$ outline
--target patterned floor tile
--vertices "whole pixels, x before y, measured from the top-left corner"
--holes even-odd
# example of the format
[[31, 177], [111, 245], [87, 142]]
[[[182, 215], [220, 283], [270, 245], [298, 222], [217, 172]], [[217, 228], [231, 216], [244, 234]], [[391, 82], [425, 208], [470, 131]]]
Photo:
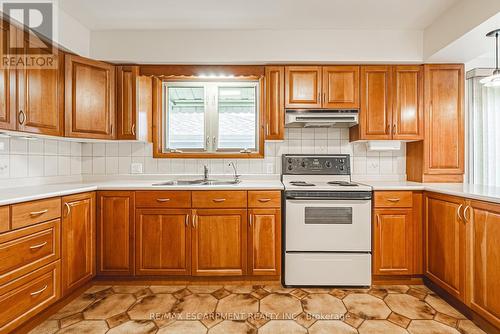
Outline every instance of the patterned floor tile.
[[112, 288], [115, 293], [128, 293], [133, 294], [137, 292], [146, 288], [148, 287], [146, 286], [142, 286], [136, 285], [138, 286], [117, 285], [119, 286], [113, 286]]
[[359, 334], [385, 334], [389, 333], [394, 334], [408, 334], [407, 330], [401, 327], [400, 327], [393, 323], [386, 320], [366, 320], [358, 329]]
[[212, 293], [224, 287], [221, 285], [190, 285], [186, 287], [194, 294], [208, 293]]
[[158, 330], [157, 334], [203, 334], [207, 333], [207, 329], [201, 322], [197, 321], [177, 321], [167, 326], [162, 328]]
[[223, 314], [228, 314], [235, 313], [241, 315], [245, 319], [252, 314], [258, 312], [259, 308], [259, 301], [254, 297], [248, 294], [232, 294], [220, 300], [217, 305], [216, 312]]
[[179, 291], [183, 290], [187, 287], [184, 285], [174, 285], [170, 286], [150, 286], [149, 288], [152, 292], [156, 294], [163, 293], [167, 293], [172, 294]]
[[269, 322], [260, 328], [258, 332], [260, 334], [306, 334], [307, 330], [292, 320], [275, 320]]
[[300, 301], [297, 299], [288, 295], [276, 294], [272, 294], [263, 298], [260, 302], [260, 311], [273, 319], [292, 319], [297, 316], [302, 312], [302, 307]]
[[84, 311], [84, 319], [106, 319], [118, 314], [125, 312], [131, 306], [135, 303], [136, 299], [132, 295], [128, 294], [115, 294], [107, 297], [96, 302], [89, 307]]
[[198, 319], [193, 319], [193, 317], [198, 318], [199, 314], [200, 315], [210, 314], [214, 312], [217, 304], [217, 300], [212, 295], [206, 294], [192, 294], [181, 299], [174, 305], [172, 309], [172, 313], [179, 315], [179, 319], [186, 320], [200, 320]]
[[58, 321], [56, 320], [48, 320], [43, 323], [29, 332], [29, 334], [52, 334], [58, 331], [59, 329]]
[[411, 320], [411, 319], [408, 318], [399, 314], [393, 312], [389, 315], [388, 320], [397, 325], [403, 328], [407, 328]]
[[157, 331], [156, 325], [152, 321], [138, 320], [132, 320], [134, 321], [129, 321], [122, 324], [109, 330], [106, 334], [132, 334], [130, 333], [139, 334], [151, 334]]
[[227, 333], [236, 334], [256, 334], [257, 330], [245, 322], [239, 321], [232, 321], [226, 320], [211, 328], [208, 332], [210, 334], [229, 334]]
[[60, 330], [57, 334], [97, 334], [106, 333], [108, 330], [108, 328], [105, 321], [99, 320], [92, 320], [88, 321], [82, 321], [77, 323], [73, 325]]
[[462, 314], [447, 303], [442, 299], [436, 295], [434, 294], [428, 294], [426, 298], [424, 299], [426, 303], [427, 303], [438, 312], [443, 313], [449, 316], [453, 317], [457, 319], [467, 319]]
[[139, 301], [131, 308], [129, 309], [128, 314], [132, 320], [151, 320], [151, 313], [158, 313], [162, 314], [169, 313], [177, 302], [177, 299], [170, 294], [157, 294], [155, 295], [151, 295], [143, 298]]
[[333, 334], [331, 333], [340, 334], [358, 334], [357, 330], [345, 323], [341, 321], [334, 321], [322, 320], [318, 321], [309, 328], [309, 334]]
[[486, 334], [486, 333], [476, 326], [472, 321], [468, 320], [459, 320], [458, 323], [458, 327], [459, 331], [463, 334]]
[[343, 299], [343, 301], [350, 313], [353, 313], [364, 319], [385, 319], [390, 315], [391, 311], [387, 306], [381, 299], [368, 294], [351, 294]]
[[82, 311], [90, 305], [96, 300], [92, 295], [83, 294], [65, 306], [55, 314], [49, 318], [52, 319], [57, 319], [55, 320], [61, 319]]
[[329, 294], [323, 293], [321, 294], [310, 294], [301, 300], [303, 307], [304, 311], [317, 319], [326, 320], [340, 320], [344, 315], [347, 311], [344, 305], [341, 300]]
[[252, 292], [254, 290], [252, 285], [226, 285], [228, 286], [224, 286], [225, 290], [230, 291], [228, 292], [239, 294], [239, 293], [248, 294]]
[[411, 334], [460, 334], [457, 330], [448, 326], [435, 321], [429, 320], [413, 320], [410, 324], [407, 331]]
[[428, 305], [424, 302], [410, 295], [404, 294], [390, 294], [385, 298], [385, 302], [392, 310], [392, 311], [411, 319], [431, 319], [434, 317], [435, 311]]

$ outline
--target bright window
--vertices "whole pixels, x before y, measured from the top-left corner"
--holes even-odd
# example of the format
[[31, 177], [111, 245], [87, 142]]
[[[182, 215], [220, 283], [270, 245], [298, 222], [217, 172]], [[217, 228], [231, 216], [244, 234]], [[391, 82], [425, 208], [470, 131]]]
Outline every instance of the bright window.
[[469, 182], [473, 183], [500, 187], [500, 87], [486, 87], [479, 82], [485, 75], [479, 75], [478, 71], [468, 72], [469, 126]]
[[225, 153], [232, 152], [241, 152], [245, 153], [258, 151], [259, 145], [258, 130], [259, 110], [258, 81], [238, 81], [236, 82], [164, 82], [163, 86], [164, 92], [164, 153], [174, 152], [178, 153], [185, 152]]

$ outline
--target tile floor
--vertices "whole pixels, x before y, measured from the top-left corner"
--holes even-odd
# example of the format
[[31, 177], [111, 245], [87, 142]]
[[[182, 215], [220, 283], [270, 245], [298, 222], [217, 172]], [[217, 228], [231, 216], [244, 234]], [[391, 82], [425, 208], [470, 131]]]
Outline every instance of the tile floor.
[[30, 333], [92, 333], [128, 333], [132, 334], [149, 333], [165, 334], [170, 333], [194, 334], [201, 333], [236, 333], [287, 334], [298, 333], [323, 334], [329, 333], [348, 334], [363, 333], [378, 334], [394, 333], [431, 334], [467, 334], [484, 333], [461, 314], [424, 286], [375, 286], [370, 289], [326, 289], [318, 288], [286, 289], [279, 286], [211, 286], [206, 285], [174, 286], [97, 286], [92, 287]]

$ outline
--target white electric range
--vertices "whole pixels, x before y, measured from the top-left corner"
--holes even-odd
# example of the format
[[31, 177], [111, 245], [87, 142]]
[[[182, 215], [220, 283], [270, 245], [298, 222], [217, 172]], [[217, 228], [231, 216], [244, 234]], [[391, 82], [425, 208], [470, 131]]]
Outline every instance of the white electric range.
[[349, 155], [282, 155], [282, 181], [285, 185], [284, 226], [284, 284], [288, 286], [369, 286], [371, 282], [371, 207], [372, 191], [371, 187], [351, 182]]

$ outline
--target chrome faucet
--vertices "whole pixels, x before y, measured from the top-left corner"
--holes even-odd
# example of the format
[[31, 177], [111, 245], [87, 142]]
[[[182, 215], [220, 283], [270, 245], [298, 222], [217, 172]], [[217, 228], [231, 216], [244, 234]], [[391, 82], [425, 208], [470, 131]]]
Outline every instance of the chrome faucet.
[[208, 181], [209, 177], [209, 170], [207, 165], [204, 165], [204, 179], [202, 180], [207, 181]]
[[241, 181], [239, 177], [242, 175], [237, 174], [237, 170], [236, 167], [232, 161], [227, 165], [233, 168], [234, 174], [234, 181], [238, 183], [239, 182]]

